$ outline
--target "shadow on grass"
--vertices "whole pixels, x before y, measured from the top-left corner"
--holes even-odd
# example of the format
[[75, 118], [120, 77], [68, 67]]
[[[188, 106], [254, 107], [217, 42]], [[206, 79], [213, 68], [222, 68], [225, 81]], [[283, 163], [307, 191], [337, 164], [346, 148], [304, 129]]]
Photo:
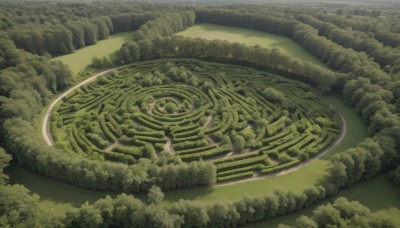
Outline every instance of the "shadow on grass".
[[103, 198], [109, 195], [113, 197], [117, 195], [117, 193], [111, 192], [104, 192], [92, 191], [76, 187], [53, 180], [44, 177], [32, 172], [13, 161], [10, 165], [6, 170], [6, 174], [10, 176], [10, 184], [19, 184], [23, 185], [31, 191], [31, 192], [39, 195], [42, 202], [51, 201], [55, 206], [63, 204], [71, 206], [78, 207], [87, 201], [92, 203], [101, 198]]

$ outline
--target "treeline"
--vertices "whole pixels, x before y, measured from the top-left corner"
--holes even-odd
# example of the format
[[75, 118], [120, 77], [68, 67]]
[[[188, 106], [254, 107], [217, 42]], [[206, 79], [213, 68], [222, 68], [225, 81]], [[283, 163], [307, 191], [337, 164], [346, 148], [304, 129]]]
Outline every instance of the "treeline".
[[319, 35], [325, 37], [346, 48], [351, 48], [357, 51], [366, 53], [374, 59], [380, 66], [382, 68], [389, 73], [394, 72], [394, 73], [398, 72], [398, 66], [400, 63], [400, 54], [398, 50], [390, 47], [386, 47], [381, 43], [373, 37], [366, 33], [359, 31], [351, 31], [346, 29], [342, 29], [339, 27], [331, 23], [322, 21], [317, 18], [307, 15], [299, 14], [294, 17], [298, 20], [311, 26], [315, 28], [319, 31]]
[[176, 33], [184, 30], [188, 27], [192, 26], [195, 21], [195, 15], [194, 11], [185, 11], [177, 13], [173, 13], [159, 17], [149, 21], [142, 26], [134, 32], [133, 36], [133, 40], [141, 40], [157, 36], [170, 36]]
[[389, 175], [390, 180], [392, 181], [394, 185], [400, 189], [400, 166], [398, 166], [395, 170], [391, 171]]
[[[1, 183], [0, 190], [0, 211], [3, 215], [0, 221], [1, 226], [30, 226], [53, 227], [57, 226], [76, 227], [200, 227], [235, 227], [249, 223], [273, 218], [281, 215], [288, 214], [309, 206], [331, 194], [322, 186], [308, 188], [303, 193], [296, 193], [284, 191], [279, 191], [259, 196], [248, 196], [234, 202], [218, 202], [206, 203], [199, 201], [182, 200], [167, 205], [159, 204], [165, 195], [156, 188], [152, 187], [148, 195], [148, 204], [135, 198], [131, 195], [121, 194], [114, 198], [108, 196], [92, 204], [86, 203], [78, 208], [71, 208], [65, 213], [56, 213], [46, 208], [39, 201], [39, 197], [20, 185], [7, 185], [3, 174], [0, 178]], [[318, 207], [311, 217], [301, 216], [297, 221], [296, 227], [319, 227], [327, 224], [337, 226], [388, 227], [394, 227], [398, 225], [394, 220], [372, 213], [365, 207], [356, 202], [350, 202], [343, 198], [338, 198], [334, 203]], [[1, 172], [7, 165], [11, 158], [0, 148], [0, 155], [2, 159], [0, 164]]]
[[319, 13], [314, 16], [323, 21], [331, 23], [343, 29], [351, 28], [354, 31], [361, 31], [370, 35], [372, 33], [374, 38], [383, 44], [390, 47], [395, 48], [400, 46], [400, 27], [395, 23], [397, 19], [393, 16], [389, 16], [386, 20], [379, 20], [363, 17], [348, 17], [339, 15], [329, 14], [321, 14]]
[[328, 227], [394, 227], [398, 226], [392, 217], [383, 217], [378, 213], [374, 213], [368, 208], [356, 201], [348, 201], [345, 197], [341, 197], [336, 199], [333, 203], [328, 203], [321, 206], [314, 210], [312, 216], [308, 217], [303, 215], [296, 220], [296, 225], [292, 226], [280, 225], [281, 228], [288, 227], [296, 227], [300, 228], [309, 227], [307, 228]]
[[[357, 77], [361, 75], [371, 79], [375, 84], [384, 85], [390, 83], [392, 79], [391, 75], [384, 72], [380, 67], [380, 65], [375, 62], [365, 53], [356, 52], [352, 49], [344, 47], [335, 43], [323, 36], [319, 36], [318, 31], [310, 26], [296, 20], [292, 17], [284, 16], [273, 16], [268, 14], [272, 9], [266, 9], [263, 13], [253, 14], [245, 12], [223, 9], [204, 9], [196, 9], [196, 22], [213, 23], [223, 25], [246, 28], [283, 35], [291, 38], [304, 47], [308, 51], [314, 55], [333, 70], [342, 73], [346, 77], [345, 80]], [[338, 85], [343, 86], [343, 80], [341, 80]], [[298, 12], [294, 12], [293, 16]]]
[[284, 54], [277, 49], [268, 49], [257, 46], [249, 46], [237, 43], [230, 43], [226, 41], [186, 38], [181, 36], [165, 37], [158, 36], [151, 40], [147, 39], [126, 42], [116, 54], [116, 61], [119, 63], [130, 63], [143, 60], [171, 57], [190, 57], [226, 63], [236, 64], [270, 71], [309, 83], [324, 92], [329, 92], [336, 82], [336, 75], [331, 71], [327, 69], [308, 62], [302, 62], [290, 56]]
[[[38, 55], [43, 55], [47, 54], [53, 56], [67, 54], [83, 47], [95, 44], [100, 40], [107, 39], [110, 34], [121, 32], [135, 31], [149, 20], [156, 18], [174, 11], [175, 7], [165, 7], [161, 4], [145, 5], [125, 3], [117, 3], [113, 5], [109, 3], [87, 4], [75, 3], [77, 4], [66, 3], [36, 4], [25, 6], [19, 4], [3, 3], [1, 5], [6, 6], [8, 10], [0, 8], [0, 12], [4, 13], [0, 18], [0, 26], [4, 31], [0, 33], [0, 37], [12, 39], [17, 47]], [[22, 16], [21, 14], [29, 15], [31, 17]], [[175, 13], [169, 13], [174, 17]]]
[[[246, 197], [235, 202], [215, 202], [208, 204], [195, 201], [182, 201], [168, 205], [144, 204], [131, 196], [121, 195], [115, 199], [107, 198], [68, 212], [64, 220], [50, 213], [45, 213], [36, 196], [29, 195], [27, 191], [17, 186], [9, 187], [1, 186], [0, 203], [1, 223], [13, 225], [24, 224], [31, 226], [45, 225], [51, 227], [61, 224], [68, 226], [136, 226], [153, 227], [204, 226], [210, 227], [236, 226], [293, 212], [308, 206], [358, 181], [367, 179], [383, 170], [399, 166], [400, 130], [400, 117], [393, 103], [399, 100], [398, 79], [382, 71], [379, 65], [370, 60], [369, 56], [343, 47], [323, 37], [318, 36], [318, 31], [292, 18], [254, 15], [226, 10], [215, 10], [201, 9], [196, 12], [199, 21], [244, 27], [286, 35], [293, 38], [335, 70], [343, 73], [337, 74], [325, 69], [295, 61], [274, 50], [265, 49], [218, 41], [209, 41], [176, 37], [150, 37], [154, 35], [167, 35], [182, 28], [175, 29], [168, 26], [180, 25], [183, 17], [178, 16], [162, 25], [153, 34], [151, 29], [144, 26], [139, 30], [149, 32], [144, 34], [146, 39], [126, 42], [117, 55], [118, 61], [127, 62], [164, 57], [193, 57], [252, 66], [275, 71], [308, 82], [325, 91], [329, 91], [332, 87], [346, 99], [363, 117], [368, 122], [371, 136], [356, 147], [334, 157], [332, 164], [324, 181], [299, 193], [281, 191], [263, 195]], [[2, 141], [7, 149], [13, 152], [18, 162], [45, 176], [78, 186], [96, 190], [135, 191], [145, 191], [156, 185], [166, 189], [178, 189], [212, 184], [215, 180], [215, 168], [212, 164], [200, 161], [188, 164], [178, 163], [159, 166], [144, 158], [138, 165], [129, 168], [122, 164], [87, 160], [53, 147], [44, 146], [34, 128], [32, 123], [53, 92], [67, 88], [72, 82], [70, 73], [64, 65], [58, 62], [50, 62], [43, 58], [25, 52], [16, 48], [12, 39], [2, 36], [0, 59], [2, 70], [0, 77], [0, 108]], [[25, 200], [19, 203], [14, 202], [15, 197]], [[329, 214], [329, 210], [323, 213]]]

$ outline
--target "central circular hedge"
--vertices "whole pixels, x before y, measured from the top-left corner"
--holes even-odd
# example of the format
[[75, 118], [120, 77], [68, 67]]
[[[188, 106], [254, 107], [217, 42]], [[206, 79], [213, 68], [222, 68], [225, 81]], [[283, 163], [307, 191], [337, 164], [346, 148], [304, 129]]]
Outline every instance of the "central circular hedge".
[[129, 164], [136, 164], [138, 159], [145, 158], [155, 161], [167, 154], [185, 162], [204, 160], [211, 161], [216, 165], [218, 181], [223, 181], [248, 177], [262, 173], [269, 173], [293, 166], [316, 155], [334, 141], [339, 132], [340, 119], [328, 106], [314, 96], [309, 86], [299, 82], [247, 68], [192, 60], [164, 60], [140, 63], [115, 70], [91, 83], [84, 85], [70, 93], [59, 103], [52, 113], [51, 132], [56, 145], [63, 147], [72, 154], [79, 154], [94, 159], [107, 160]]

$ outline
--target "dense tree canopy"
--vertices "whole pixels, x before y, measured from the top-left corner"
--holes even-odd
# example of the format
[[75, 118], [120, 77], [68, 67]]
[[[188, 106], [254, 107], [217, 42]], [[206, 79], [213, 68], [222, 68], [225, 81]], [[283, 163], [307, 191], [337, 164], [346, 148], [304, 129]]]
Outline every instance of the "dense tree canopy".
[[[236, 226], [285, 214], [304, 208], [358, 181], [367, 179], [388, 168], [398, 167], [400, 146], [399, 85], [400, 64], [399, 60], [400, 26], [390, 16], [385, 19], [356, 16], [367, 14], [362, 11], [356, 11], [350, 16], [340, 13], [336, 14], [311, 11], [253, 6], [189, 7], [168, 6], [160, 4], [104, 3], [99, 2], [95, 4], [75, 3], [0, 3], [0, 117], [2, 146], [12, 153], [19, 163], [49, 178], [94, 190], [141, 192], [152, 189], [148, 205], [130, 195], [122, 194], [113, 199], [109, 197], [71, 209], [63, 218], [48, 211], [39, 201], [38, 197], [19, 185], [5, 185], [7, 178], [0, 172], [0, 225], [42, 226], [55, 227], [64, 225], [72, 227], [119, 226], [123, 227]], [[134, 167], [116, 163], [108, 163], [79, 157], [66, 153], [59, 147], [48, 147], [42, 144], [34, 127], [40, 111], [57, 92], [64, 90], [74, 83], [71, 71], [63, 63], [49, 60], [49, 56], [65, 54], [107, 38], [111, 33], [135, 30], [133, 40], [125, 43], [113, 58], [113, 64], [119, 64], [165, 57], [190, 57], [242, 65], [267, 70], [306, 82], [326, 93], [333, 91], [341, 95], [368, 123], [370, 136], [356, 147], [334, 156], [326, 178], [322, 183], [311, 187], [300, 193], [281, 191], [258, 196], [251, 196], [235, 202], [223, 202], [203, 203], [195, 201], [181, 201], [168, 205], [157, 204], [162, 195], [153, 185], [169, 190], [209, 185], [215, 183], [215, 166], [204, 161], [184, 163], [165, 156], [157, 164], [146, 158]], [[171, 35], [190, 26], [197, 22], [203, 22], [247, 28], [283, 35], [291, 38], [324, 62], [329, 69], [293, 59], [276, 50], [219, 41], [185, 38]], [[390, 220], [377, 216], [361, 205], [341, 198], [332, 203], [318, 208], [311, 217], [302, 217], [297, 221], [300, 226], [316, 227], [320, 225], [345, 226], [394, 226]], [[240, 152], [243, 142], [244, 135], [223, 139], [225, 144], [232, 144]], [[273, 101], [284, 103], [286, 99], [274, 91], [265, 91], [265, 96], [269, 96]], [[0, 169], [4, 169], [10, 158], [0, 149]], [[399, 183], [399, 167], [389, 175], [395, 184]], [[371, 12], [371, 16], [378, 17], [378, 12]], [[204, 90], [210, 89], [205, 85]]]

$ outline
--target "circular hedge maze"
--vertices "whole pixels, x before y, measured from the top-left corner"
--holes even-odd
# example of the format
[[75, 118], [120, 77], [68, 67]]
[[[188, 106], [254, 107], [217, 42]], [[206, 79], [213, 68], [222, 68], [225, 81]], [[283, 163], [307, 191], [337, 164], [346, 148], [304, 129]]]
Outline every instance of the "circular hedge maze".
[[217, 168], [218, 182], [241, 178], [251, 177], [255, 174], [267, 174], [291, 167], [317, 154], [334, 141], [339, 132], [340, 119], [332, 110], [314, 96], [307, 85], [247, 68], [192, 60], [166, 60], [162, 61], [141, 63], [116, 70], [85, 85], [67, 95], [57, 106], [52, 113], [51, 132], [56, 144], [72, 152], [93, 158], [135, 164], [139, 158], [147, 158], [156, 161], [166, 154], [186, 162], [201, 160], [213, 161]]

